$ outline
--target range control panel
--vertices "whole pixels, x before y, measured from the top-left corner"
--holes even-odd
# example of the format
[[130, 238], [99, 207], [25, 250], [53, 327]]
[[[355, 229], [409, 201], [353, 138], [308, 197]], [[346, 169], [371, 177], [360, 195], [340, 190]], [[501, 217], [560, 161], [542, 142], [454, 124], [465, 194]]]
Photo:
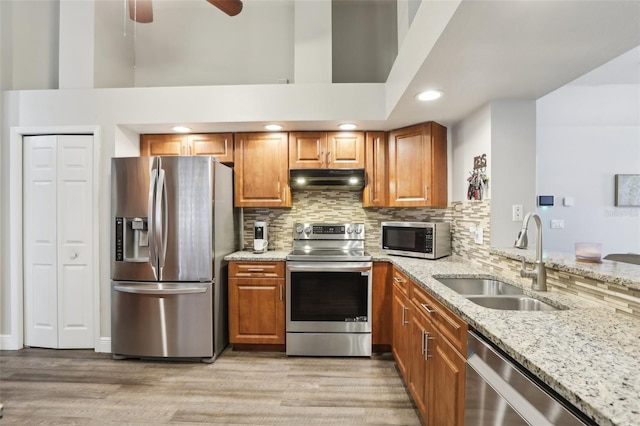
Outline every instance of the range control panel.
[[302, 223], [295, 223], [293, 231], [293, 236], [294, 240], [315, 240], [319, 239], [344, 240], [364, 240], [365, 232], [365, 228], [363, 223], [324, 224]]

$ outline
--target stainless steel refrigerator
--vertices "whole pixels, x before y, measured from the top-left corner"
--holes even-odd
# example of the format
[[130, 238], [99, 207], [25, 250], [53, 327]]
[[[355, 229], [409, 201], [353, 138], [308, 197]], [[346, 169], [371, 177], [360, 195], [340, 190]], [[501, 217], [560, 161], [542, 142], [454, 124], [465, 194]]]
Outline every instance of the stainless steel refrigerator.
[[213, 157], [205, 156], [176, 157], [147, 157], [113, 158], [111, 165], [112, 204], [111, 213], [112, 234], [111, 255], [111, 325], [113, 357], [199, 358], [206, 362], [212, 362], [228, 344], [227, 309], [227, 266], [222, 257], [236, 250], [236, 219], [233, 204], [233, 170], [217, 162]]

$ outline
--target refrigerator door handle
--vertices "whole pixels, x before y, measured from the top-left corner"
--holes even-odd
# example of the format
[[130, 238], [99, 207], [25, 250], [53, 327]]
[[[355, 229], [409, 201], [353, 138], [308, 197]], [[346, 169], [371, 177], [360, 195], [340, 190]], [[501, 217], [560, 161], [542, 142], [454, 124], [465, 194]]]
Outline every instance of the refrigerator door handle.
[[155, 198], [156, 202], [155, 209], [155, 226], [158, 262], [159, 274], [160, 275], [159, 279], [162, 280], [162, 270], [165, 264], [167, 247], [167, 234], [166, 230], [168, 219], [167, 204], [166, 181], [165, 169], [158, 168], [158, 182], [156, 188], [156, 193]]
[[148, 200], [148, 210], [147, 214], [149, 238], [149, 251], [150, 255], [149, 258], [155, 279], [158, 279], [158, 272], [157, 270], [158, 258], [155, 233], [155, 220], [154, 216], [155, 206], [155, 197], [157, 182], [157, 169], [153, 168], [150, 174]]
[[157, 295], [161, 296], [164, 295], [171, 295], [190, 294], [205, 293], [208, 289], [205, 287], [188, 287], [180, 288], [162, 289], [155, 287], [151, 288], [147, 287], [135, 286], [127, 286], [117, 285], [112, 288], [116, 291], [124, 293], [136, 294]]

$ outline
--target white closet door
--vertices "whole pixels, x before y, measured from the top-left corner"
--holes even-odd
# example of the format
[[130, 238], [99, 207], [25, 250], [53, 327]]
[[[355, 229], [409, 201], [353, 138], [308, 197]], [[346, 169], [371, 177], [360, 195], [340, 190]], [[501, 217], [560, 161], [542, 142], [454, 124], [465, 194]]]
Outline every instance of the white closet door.
[[90, 348], [94, 346], [93, 331], [93, 235], [94, 220], [93, 207], [93, 140], [91, 136], [65, 135], [61, 136], [37, 136], [24, 138], [24, 201], [25, 345], [32, 346], [58, 348]]
[[25, 345], [55, 348], [58, 344], [57, 293], [57, 220], [56, 207], [57, 189], [56, 178], [57, 160], [56, 136], [33, 136], [24, 138], [23, 226], [24, 254]]
[[94, 245], [93, 238], [94, 218], [93, 209], [93, 152], [93, 136], [77, 135], [58, 135], [57, 208], [58, 274], [58, 348], [89, 348], [94, 346], [93, 333], [93, 289], [92, 250]]

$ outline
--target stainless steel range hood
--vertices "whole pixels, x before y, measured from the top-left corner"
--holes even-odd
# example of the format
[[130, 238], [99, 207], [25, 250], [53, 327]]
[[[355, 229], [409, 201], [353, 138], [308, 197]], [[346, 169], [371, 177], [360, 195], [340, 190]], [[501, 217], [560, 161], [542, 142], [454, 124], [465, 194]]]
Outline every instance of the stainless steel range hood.
[[291, 189], [327, 189], [358, 190], [363, 190], [365, 183], [365, 176], [364, 169], [291, 169], [289, 182]]

